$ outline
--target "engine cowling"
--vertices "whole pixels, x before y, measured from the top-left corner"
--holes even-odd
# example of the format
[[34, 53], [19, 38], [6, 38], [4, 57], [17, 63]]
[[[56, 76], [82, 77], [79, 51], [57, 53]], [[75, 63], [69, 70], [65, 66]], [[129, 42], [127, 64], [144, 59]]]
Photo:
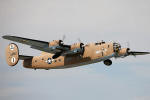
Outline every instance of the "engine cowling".
[[83, 49], [84, 48], [84, 44], [82, 43], [76, 43], [72, 45], [71, 46], [71, 50], [78, 49]]
[[128, 48], [122, 48], [120, 51], [119, 49], [118, 56], [124, 56], [128, 55], [128, 53], [130, 49]]
[[49, 41], [49, 46], [54, 46], [59, 45], [63, 45], [63, 41], [61, 40], [54, 40], [50, 42]]
[[66, 52], [67, 56], [68, 55], [81, 54], [81, 56], [84, 52], [84, 44], [82, 43], [76, 43], [70, 46], [70, 51]]

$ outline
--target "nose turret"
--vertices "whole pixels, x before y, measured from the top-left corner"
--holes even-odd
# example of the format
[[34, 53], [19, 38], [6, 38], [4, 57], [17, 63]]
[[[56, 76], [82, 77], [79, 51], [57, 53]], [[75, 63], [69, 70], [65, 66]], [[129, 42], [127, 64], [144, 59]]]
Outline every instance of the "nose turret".
[[114, 52], [117, 53], [121, 50], [121, 45], [118, 43], [114, 42], [113, 45]]
[[113, 45], [114, 52], [117, 58], [118, 57], [123, 57], [128, 56], [130, 49], [131, 48], [121, 48], [121, 45], [118, 43], [114, 42]]

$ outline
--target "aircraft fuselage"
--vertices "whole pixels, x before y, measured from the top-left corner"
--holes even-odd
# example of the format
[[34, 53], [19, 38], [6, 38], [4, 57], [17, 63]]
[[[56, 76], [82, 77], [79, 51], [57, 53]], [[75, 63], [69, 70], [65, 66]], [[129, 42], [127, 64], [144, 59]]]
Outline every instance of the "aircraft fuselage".
[[52, 59], [53, 54], [45, 52], [42, 52], [40, 56], [35, 56], [31, 59], [24, 60], [23, 65], [25, 65], [23, 66], [27, 68], [42, 69], [58, 69], [67, 68], [76, 67], [78, 66], [90, 64], [106, 60], [111, 58], [115, 56], [114, 55], [113, 43], [109, 42], [111, 43], [92, 43], [85, 45], [84, 50], [84, 51], [83, 55], [78, 54], [80, 55], [66, 56], [61, 56], [55, 59]]

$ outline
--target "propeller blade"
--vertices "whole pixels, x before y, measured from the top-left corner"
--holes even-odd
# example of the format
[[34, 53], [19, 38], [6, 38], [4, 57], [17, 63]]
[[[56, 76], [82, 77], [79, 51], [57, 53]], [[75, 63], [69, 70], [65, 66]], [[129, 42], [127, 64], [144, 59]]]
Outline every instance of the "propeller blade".
[[130, 44], [131, 43], [127, 42], [127, 48], [130, 48]]
[[62, 40], [63, 42], [66, 38], [66, 35], [63, 35]]
[[82, 42], [80, 38], [77, 39], [81, 44]]

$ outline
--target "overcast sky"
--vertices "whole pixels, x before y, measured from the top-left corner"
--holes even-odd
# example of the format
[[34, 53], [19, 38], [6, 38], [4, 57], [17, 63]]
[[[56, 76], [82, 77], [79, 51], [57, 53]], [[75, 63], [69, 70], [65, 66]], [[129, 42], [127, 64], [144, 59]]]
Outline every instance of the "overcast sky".
[[[0, 0], [0, 36], [7, 35], [14, 35], [19, 36], [46, 41], [51, 41], [57, 39], [61, 39], [64, 34], [66, 35], [66, 40], [63, 42], [70, 44], [75, 42], [79, 42], [77, 40], [79, 37], [84, 43], [101, 41], [102, 40], [111, 41], [115, 41], [120, 42], [123, 46], [127, 46], [127, 42], [129, 41], [131, 50], [144, 51], [150, 51], [150, 1], [148, 0]], [[150, 55], [133, 57], [128, 57], [124, 59], [112, 59], [113, 65], [107, 68], [102, 62], [95, 64], [83, 66], [75, 68], [56, 70], [37, 70], [27, 69], [22, 67], [22, 60], [17, 65], [13, 67], [9, 67], [6, 63], [5, 58], [5, 47], [11, 42], [0, 38], [0, 100], [14, 100], [18, 99], [25, 100], [42, 100], [40, 99], [49, 100], [111, 100], [150, 100]], [[20, 50], [20, 54], [33, 55], [39, 55], [40, 51], [34, 50], [22, 44], [17, 43]]]

